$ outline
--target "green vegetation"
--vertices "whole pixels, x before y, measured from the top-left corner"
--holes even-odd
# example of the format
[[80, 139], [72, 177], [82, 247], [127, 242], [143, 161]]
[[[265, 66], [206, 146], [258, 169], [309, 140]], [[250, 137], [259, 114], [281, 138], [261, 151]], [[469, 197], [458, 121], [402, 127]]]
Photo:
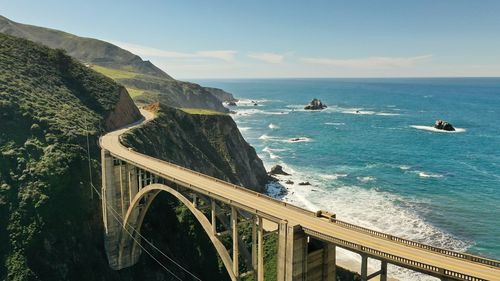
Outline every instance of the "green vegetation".
[[148, 61], [144, 61], [138, 56], [107, 42], [90, 38], [79, 37], [68, 33], [52, 29], [22, 24], [12, 21], [4, 17], [0, 16], [0, 32], [6, 34], [28, 39], [35, 42], [40, 43], [51, 48], [59, 49], [63, 49], [72, 57], [82, 62], [99, 65], [107, 68], [116, 69], [158, 77], [164, 79], [172, 79], [171, 77]]
[[211, 110], [198, 108], [179, 108], [183, 111], [190, 114], [205, 115], [224, 115], [224, 113], [219, 112]]
[[133, 88], [126, 88], [129, 94], [132, 98], [140, 96], [144, 94], [145, 92], [141, 90]]
[[[0, 15], [0, 32], [31, 40], [53, 48], [63, 49], [72, 57], [86, 64], [91, 65], [93, 69], [111, 78], [130, 89], [134, 89], [133, 96], [135, 103], [146, 104], [159, 101], [173, 107], [204, 108], [221, 112], [228, 112], [219, 99], [233, 97], [229, 93], [213, 88], [205, 88], [197, 84], [175, 80], [171, 77], [148, 61], [144, 61], [138, 56], [107, 42], [89, 38], [80, 37], [60, 31], [46, 28], [16, 23]], [[143, 94], [138, 94], [140, 90]]]
[[138, 73], [122, 70], [109, 68], [97, 65], [91, 65], [90, 68], [104, 75], [116, 80], [116, 79], [133, 78], [139, 75], [138, 74]]
[[88, 128], [90, 136], [94, 168], [96, 172], [98, 155], [97, 136], [105, 130], [105, 118], [114, 108], [122, 88], [110, 79], [99, 74], [76, 62], [61, 50], [53, 50], [22, 39], [0, 34], [0, 242], [0, 279], [17, 281], [32, 280], [96, 280], [109, 275], [102, 247], [102, 225], [94, 222], [99, 221], [99, 201], [89, 201], [89, 189], [85, 135]]

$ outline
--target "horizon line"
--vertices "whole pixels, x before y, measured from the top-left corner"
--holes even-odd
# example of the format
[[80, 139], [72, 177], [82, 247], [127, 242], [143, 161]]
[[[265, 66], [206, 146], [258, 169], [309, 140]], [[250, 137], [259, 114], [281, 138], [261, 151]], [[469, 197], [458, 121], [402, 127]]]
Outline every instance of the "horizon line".
[[289, 80], [294, 79], [491, 79], [500, 78], [500, 76], [397, 76], [395, 77], [197, 77], [199, 78], [191, 77], [179, 77], [181, 78], [174, 77], [174, 79], [183, 81], [192, 80], [272, 80], [285, 79]]

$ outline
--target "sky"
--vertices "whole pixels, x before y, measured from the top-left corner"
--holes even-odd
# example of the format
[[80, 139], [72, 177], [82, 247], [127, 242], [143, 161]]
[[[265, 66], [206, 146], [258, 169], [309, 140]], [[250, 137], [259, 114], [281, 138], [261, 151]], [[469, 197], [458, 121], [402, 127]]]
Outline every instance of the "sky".
[[323, 1], [267, 0], [260, 1], [214, 0], [151, 1], [55, 0], [36, 1], [20, 0], [0, 0], [0, 14], [18, 22], [58, 29], [81, 36], [96, 38], [113, 43], [151, 61], [174, 77], [183, 79], [238, 78], [358, 77], [500, 77], [500, 0], [422, 0], [414, 1], [392, 0]]

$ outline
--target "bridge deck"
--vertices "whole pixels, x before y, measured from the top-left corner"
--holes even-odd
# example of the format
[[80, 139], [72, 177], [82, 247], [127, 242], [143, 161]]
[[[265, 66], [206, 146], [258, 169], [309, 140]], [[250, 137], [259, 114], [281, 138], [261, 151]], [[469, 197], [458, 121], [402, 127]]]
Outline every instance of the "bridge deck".
[[375, 257], [387, 258], [392, 263], [415, 269], [423, 272], [430, 271], [435, 271], [439, 268], [487, 280], [500, 280], [500, 267], [488, 265], [417, 247], [374, 235], [358, 229], [351, 228], [319, 218], [315, 218], [313, 213], [279, 202], [271, 200], [266, 197], [236, 186], [145, 155], [129, 150], [120, 143], [119, 136], [132, 126], [109, 133], [101, 138], [101, 147], [109, 151], [113, 156], [179, 184], [232, 204], [249, 212], [256, 213], [274, 221], [285, 220], [290, 224], [299, 224], [311, 235], [328, 241], [337, 242], [338, 245], [368, 253]]

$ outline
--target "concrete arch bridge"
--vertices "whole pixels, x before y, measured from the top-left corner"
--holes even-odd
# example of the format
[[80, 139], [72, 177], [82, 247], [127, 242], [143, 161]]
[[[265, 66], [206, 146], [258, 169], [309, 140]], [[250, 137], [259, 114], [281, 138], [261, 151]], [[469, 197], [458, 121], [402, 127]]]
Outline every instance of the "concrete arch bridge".
[[[184, 204], [198, 220], [220, 256], [231, 279], [238, 280], [244, 275], [253, 273], [257, 281], [264, 281], [263, 239], [268, 232], [265, 228], [266, 224], [277, 225], [275, 232], [278, 236], [277, 263], [277, 281], [303, 281], [336, 280], [336, 249], [340, 247], [359, 254], [361, 258], [361, 280], [369, 280], [376, 277], [380, 280], [387, 280], [387, 264], [393, 264], [445, 280], [500, 280], [500, 261], [493, 260], [439, 248], [404, 239], [337, 220], [334, 215], [323, 212], [312, 212], [271, 198], [249, 190], [170, 163], [144, 155], [124, 147], [120, 142], [120, 135], [135, 125], [109, 133], [100, 139], [102, 163], [102, 205], [105, 230], [105, 242], [109, 265], [116, 270], [132, 266], [138, 261], [141, 251], [134, 239], [140, 242], [140, 237], [134, 229], [139, 231], [148, 208], [160, 192], [167, 192]], [[252, 246], [250, 252], [243, 247], [238, 230], [242, 223], [252, 224]], [[380, 261], [380, 269], [372, 273], [368, 272], [368, 258]], [[220, 240], [221, 235], [232, 235], [232, 247], [227, 250]], [[251, 270], [247, 272], [239, 272], [239, 262], [245, 262]], [[115, 211], [123, 221], [117, 222]]]

